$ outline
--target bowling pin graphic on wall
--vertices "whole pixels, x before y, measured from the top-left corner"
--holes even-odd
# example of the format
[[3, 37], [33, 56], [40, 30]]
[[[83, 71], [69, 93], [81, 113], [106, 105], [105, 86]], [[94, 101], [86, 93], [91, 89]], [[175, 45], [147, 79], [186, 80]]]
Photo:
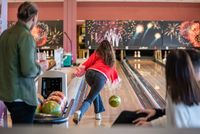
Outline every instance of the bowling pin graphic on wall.
[[7, 30], [7, 9], [8, 5], [7, 0], [0, 0], [0, 35], [6, 28]]

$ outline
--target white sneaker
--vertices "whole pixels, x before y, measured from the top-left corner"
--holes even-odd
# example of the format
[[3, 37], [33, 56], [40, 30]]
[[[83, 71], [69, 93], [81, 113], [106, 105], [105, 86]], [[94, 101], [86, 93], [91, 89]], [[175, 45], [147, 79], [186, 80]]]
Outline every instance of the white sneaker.
[[96, 113], [95, 116], [96, 121], [97, 120], [101, 120], [102, 118], [101, 113]]
[[76, 124], [78, 124], [80, 120], [80, 117], [81, 111], [79, 110], [74, 113], [73, 122]]

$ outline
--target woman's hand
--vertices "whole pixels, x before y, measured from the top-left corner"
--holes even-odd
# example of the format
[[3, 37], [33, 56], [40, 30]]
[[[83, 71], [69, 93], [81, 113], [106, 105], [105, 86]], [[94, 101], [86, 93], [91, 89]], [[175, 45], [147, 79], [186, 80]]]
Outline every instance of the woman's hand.
[[153, 109], [141, 109], [136, 111], [137, 114], [141, 113], [145, 113], [148, 115], [146, 117], [142, 117], [137, 119], [133, 121], [133, 124], [138, 124], [136, 123], [142, 124], [138, 122], [141, 122], [139, 121], [144, 122], [145, 121], [146, 122], [149, 118], [154, 116], [156, 113], [157, 112]]
[[72, 77], [76, 77], [74, 76], [79, 77], [80, 77], [85, 74], [85, 67], [81, 65], [79, 67], [75, 68], [75, 70], [72, 75]]
[[150, 122], [144, 121], [140, 121], [136, 123], [135, 126], [139, 126], [148, 127], [152, 126]]
[[75, 76], [76, 78], [77, 73], [75, 69], [74, 69], [73, 73], [71, 74], [72, 80]]

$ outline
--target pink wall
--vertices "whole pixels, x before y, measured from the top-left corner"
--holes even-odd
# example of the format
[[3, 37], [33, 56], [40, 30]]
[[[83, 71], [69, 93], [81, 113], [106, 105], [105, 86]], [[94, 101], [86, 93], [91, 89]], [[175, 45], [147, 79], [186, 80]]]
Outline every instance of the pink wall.
[[137, 3], [127, 3], [123, 2], [115, 3], [107, 3], [103, 2], [105, 3], [78, 3], [78, 19], [82, 20], [87, 19], [108, 19], [113, 20], [117, 19], [124, 20], [130, 19], [135, 20], [191, 20], [195, 19], [196, 20], [200, 20], [200, 14], [199, 16], [200, 10], [200, 4], [172, 3]]
[[[37, 5], [39, 9], [39, 20], [63, 20], [63, 3], [61, 2], [51, 2], [47, 3], [41, 2], [42, 3], [37, 3]], [[8, 8], [8, 20], [11, 21], [16, 21], [17, 19], [16, 15], [17, 13], [17, 9], [19, 5], [19, 3], [9, 3]]]
[[[109, 19], [107, 20], [115, 19], [128, 20], [126, 19], [139, 20], [200, 20], [200, 4], [172, 3], [144, 3], [140, 2], [135, 3], [117, 2], [113, 3], [103, 2], [102, 3], [98, 2], [84, 2], [80, 3], [80, 1], [77, 5], [77, 19], [80, 20], [93, 19], [104, 20]], [[42, 20], [50, 20], [63, 19], [63, 2], [45, 3], [41, 2], [43, 3], [37, 3], [38, 6], [40, 11], [39, 12], [39, 19]], [[17, 3], [11, 3], [13, 4], [9, 4], [8, 15], [8, 20], [16, 20], [16, 16], [17, 8], [19, 4]]]

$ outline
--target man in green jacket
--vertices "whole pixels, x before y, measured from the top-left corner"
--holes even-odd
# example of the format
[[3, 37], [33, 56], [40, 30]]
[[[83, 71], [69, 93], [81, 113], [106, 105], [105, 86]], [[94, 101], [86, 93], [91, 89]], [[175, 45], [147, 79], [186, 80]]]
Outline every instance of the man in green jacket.
[[37, 23], [38, 15], [38, 10], [36, 6], [32, 3], [28, 2], [24, 2], [19, 6], [17, 15], [18, 19], [17, 23], [12, 27], [3, 32], [0, 37], [0, 100], [4, 101], [4, 102], [8, 109], [11, 114], [13, 125], [18, 124], [29, 124], [33, 122], [34, 115], [37, 104], [37, 97], [34, 79], [40, 74], [41, 67], [36, 63], [36, 45], [33, 37], [30, 31]]

